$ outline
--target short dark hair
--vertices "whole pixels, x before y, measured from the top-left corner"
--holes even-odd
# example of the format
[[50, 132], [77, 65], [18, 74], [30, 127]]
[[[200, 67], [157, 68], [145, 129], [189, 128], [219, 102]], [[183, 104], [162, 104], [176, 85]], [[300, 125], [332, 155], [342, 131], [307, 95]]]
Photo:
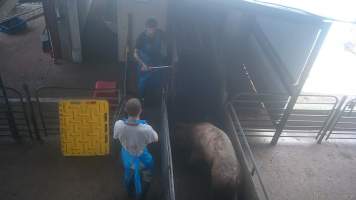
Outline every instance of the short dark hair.
[[140, 114], [142, 107], [139, 99], [135, 98], [132, 98], [128, 100], [125, 106], [125, 110], [129, 116], [136, 116]]
[[155, 18], [151, 17], [147, 19], [146, 22], [146, 27], [149, 28], [157, 28], [158, 24], [157, 20]]

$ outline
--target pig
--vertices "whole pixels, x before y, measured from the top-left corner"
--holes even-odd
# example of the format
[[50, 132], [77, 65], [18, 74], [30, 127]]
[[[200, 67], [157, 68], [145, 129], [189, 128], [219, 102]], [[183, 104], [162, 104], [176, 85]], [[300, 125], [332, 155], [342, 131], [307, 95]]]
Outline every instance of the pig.
[[189, 161], [191, 164], [198, 163], [204, 163], [210, 176], [210, 181], [213, 199], [222, 199], [226, 200], [231, 199], [236, 199], [240, 182], [240, 166], [231, 142], [226, 134], [220, 129], [210, 123], [202, 122], [203, 123], [189, 124], [181, 124], [177, 125], [174, 136], [175, 145], [178, 145], [180, 149], [185, 149], [188, 153], [189, 157]]

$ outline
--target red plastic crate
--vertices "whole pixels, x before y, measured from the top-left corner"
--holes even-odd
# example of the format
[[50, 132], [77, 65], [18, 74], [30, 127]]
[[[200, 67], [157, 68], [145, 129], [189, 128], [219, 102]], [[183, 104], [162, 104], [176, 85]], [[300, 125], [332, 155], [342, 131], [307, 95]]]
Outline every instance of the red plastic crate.
[[[97, 98], [98, 97], [107, 97], [108, 100], [110, 104], [115, 104], [117, 103], [118, 95], [117, 86], [117, 82], [115, 81], [97, 81], [95, 85], [95, 90], [93, 94], [93, 97]], [[107, 91], [101, 91], [99, 90], [104, 90], [107, 89]]]

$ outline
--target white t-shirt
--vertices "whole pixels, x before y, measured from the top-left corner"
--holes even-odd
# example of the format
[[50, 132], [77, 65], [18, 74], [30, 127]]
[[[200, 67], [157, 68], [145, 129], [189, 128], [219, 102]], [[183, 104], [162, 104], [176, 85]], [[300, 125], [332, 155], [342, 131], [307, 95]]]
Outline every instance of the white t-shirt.
[[150, 125], [146, 124], [131, 125], [125, 124], [126, 123], [122, 120], [118, 120], [115, 124], [114, 129], [114, 133], [113, 138], [115, 139], [119, 139], [120, 142], [125, 149], [131, 154], [137, 156], [141, 154], [146, 146], [151, 143], [158, 141], [158, 135], [156, 132]]

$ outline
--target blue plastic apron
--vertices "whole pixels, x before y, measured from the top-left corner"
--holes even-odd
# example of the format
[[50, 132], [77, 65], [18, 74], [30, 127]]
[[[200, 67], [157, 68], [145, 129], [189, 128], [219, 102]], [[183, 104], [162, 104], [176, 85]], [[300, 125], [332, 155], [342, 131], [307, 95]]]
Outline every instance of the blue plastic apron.
[[[145, 148], [142, 154], [138, 156], [131, 155], [123, 146], [121, 149], [121, 157], [124, 167], [124, 180], [125, 186], [128, 192], [130, 193], [130, 186], [132, 182], [133, 181], [135, 188], [135, 196], [138, 197], [142, 194], [142, 186], [140, 170], [148, 170], [151, 174], [153, 171], [154, 165], [154, 161], [152, 156], [147, 149], [148, 148]], [[146, 124], [146, 120], [137, 120], [135, 125], [134, 123], [133, 126], [136, 126], [140, 124]], [[131, 173], [132, 167], [134, 172], [133, 177]], [[127, 124], [128, 126], [127, 120], [124, 120], [125, 124]]]

